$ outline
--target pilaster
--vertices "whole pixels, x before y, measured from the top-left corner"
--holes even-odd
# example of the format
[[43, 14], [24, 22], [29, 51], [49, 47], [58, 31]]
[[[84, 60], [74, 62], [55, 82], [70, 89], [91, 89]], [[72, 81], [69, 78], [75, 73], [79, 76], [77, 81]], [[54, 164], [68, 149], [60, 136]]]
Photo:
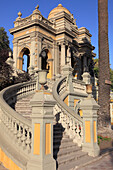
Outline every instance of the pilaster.
[[98, 145], [97, 134], [97, 112], [99, 108], [99, 106], [94, 99], [90, 93], [88, 96], [88, 97], [81, 101], [80, 106], [81, 111], [82, 109], [83, 115], [83, 130], [84, 130], [82, 150], [86, 152], [88, 152], [89, 157], [90, 156], [93, 156], [94, 157], [99, 155], [100, 151], [100, 149]]
[[56, 103], [53, 98], [52, 94], [48, 91], [42, 90], [44, 91], [40, 91], [36, 92], [32, 99], [31, 98], [32, 113], [31, 117], [32, 121], [32, 133], [33, 131], [32, 140], [32, 148], [30, 160], [27, 165], [27, 170], [50, 170], [56, 170], [56, 163], [54, 159], [53, 158], [53, 121], [54, 117], [53, 112], [53, 108]]
[[65, 54], [66, 56], [66, 51], [65, 42], [61, 43], [61, 70], [62, 70], [66, 63], [66, 58]]
[[57, 44], [55, 44], [54, 47], [54, 73], [56, 76], [59, 72], [58, 67], [59, 69], [59, 50], [58, 52], [59, 49]]
[[18, 48], [18, 42], [14, 40], [13, 41], [13, 55], [14, 63], [14, 67], [17, 68], [17, 60]]

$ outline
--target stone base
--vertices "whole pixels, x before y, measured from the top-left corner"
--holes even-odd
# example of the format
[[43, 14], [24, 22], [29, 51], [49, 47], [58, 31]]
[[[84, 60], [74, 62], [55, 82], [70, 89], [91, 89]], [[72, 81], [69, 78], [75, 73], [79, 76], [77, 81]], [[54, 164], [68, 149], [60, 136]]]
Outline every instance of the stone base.
[[82, 149], [82, 151], [87, 152], [89, 156], [93, 156], [94, 157], [99, 156], [100, 152], [100, 149], [98, 145], [96, 144], [93, 146], [83, 144]]
[[48, 162], [40, 161], [41, 162], [37, 161], [32, 160], [28, 162], [27, 166], [27, 170], [56, 170], [56, 162], [54, 159]]
[[31, 66], [27, 69], [29, 70], [29, 74], [31, 75], [35, 73], [34, 68], [35, 67]]

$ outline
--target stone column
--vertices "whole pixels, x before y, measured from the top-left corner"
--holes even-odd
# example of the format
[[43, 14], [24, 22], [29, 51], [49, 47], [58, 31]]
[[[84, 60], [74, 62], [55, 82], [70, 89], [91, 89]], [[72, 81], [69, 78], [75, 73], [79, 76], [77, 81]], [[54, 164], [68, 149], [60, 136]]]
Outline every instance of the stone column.
[[61, 46], [61, 72], [62, 70], [65, 65], [65, 43], [62, 43]]
[[67, 62], [71, 67], [71, 56], [70, 47], [68, 45], [67, 54]]
[[58, 67], [59, 69], [59, 56], [58, 45], [56, 43], [54, 46], [55, 53], [54, 51], [54, 70], [56, 76], [59, 72]]
[[17, 57], [18, 53], [18, 45], [17, 41], [13, 40], [13, 55], [14, 63], [14, 67], [17, 68], [17, 59], [18, 55]]
[[31, 47], [30, 60], [29, 73], [32, 74], [34, 73], [35, 61], [35, 37], [31, 37]]
[[38, 68], [40, 71], [41, 67], [41, 57], [39, 56], [41, 52], [41, 40], [38, 36], [38, 49], [37, 53], [38, 53], [37, 55], [38, 59]]
[[88, 71], [86, 70], [87, 68], [87, 56], [86, 55], [82, 56], [84, 57], [83, 60], [83, 72]]
[[53, 112], [53, 108], [56, 103], [53, 98], [52, 94], [48, 91], [42, 90], [41, 91], [37, 91], [34, 96], [31, 100], [30, 103], [32, 107], [32, 113], [31, 117], [32, 121], [32, 143], [31, 156], [29, 161], [27, 165], [27, 170], [56, 170], [56, 163], [54, 159], [53, 158], [53, 121], [54, 117]]
[[88, 152], [89, 157], [90, 156], [93, 156], [94, 157], [99, 155], [100, 151], [100, 149], [98, 145], [97, 134], [97, 112], [99, 108], [99, 106], [94, 99], [90, 93], [88, 96], [88, 97], [81, 101], [80, 106], [81, 111], [82, 109], [83, 115], [83, 142], [82, 149], [84, 152]]
[[74, 93], [73, 82], [72, 81], [73, 77], [72, 74], [73, 68], [69, 65], [68, 64], [64, 66], [62, 71], [63, 73], [63, 75], [67, 76], [66, 85], [67, 90], [69, 94], [68, 97], [68, 106], [72, 109], [74, 109], [74, 97], [70, 94]]

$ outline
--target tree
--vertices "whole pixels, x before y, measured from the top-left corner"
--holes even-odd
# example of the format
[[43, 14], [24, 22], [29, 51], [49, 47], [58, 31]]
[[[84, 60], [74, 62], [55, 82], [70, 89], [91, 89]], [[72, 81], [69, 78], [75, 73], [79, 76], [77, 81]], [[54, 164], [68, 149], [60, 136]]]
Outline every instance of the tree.
[[[99, 59], [94, 59], [95, 66], [94, 67], [94, 73], [97, 78], [99, 77], [99, 70], [98, 63]], [[110, 75], [111, 87], [112, 92], [113, 90], [113, 69], [110, 68]]]
[[108, 36], [108, 0], [98, 0], [98, 23], [99, 27], [98, 31], [99, 49], [99, 93], [98, 100], [100, 107], [98, 114], [99, 114], [98, 119], [99, 127], [104, 126], [108, 126], [110, 122], [110, 82], [110, 75], [109, 58], [109, 53]]
[[11, 85], [11, 79], [10, 79], [12, 75], [13, 71], [11, 67], [9, 67], [11, 66], [7, 64], [6, 61], [8, 57], [9, 51], [11, 51], [11, 50], [9, 46], [9, 40], [7, 34], [7, 33], [3, 27], [0, 27], [0, 90], [5, 87], [9, 85], [10, 83]]
[[9, 51], [11, 51], [10, 47], [9, 46], [9, 40], [7, 34], [7, 33], [3, 27], [0, 27], [0, 90], [1, 90], [6, 87], [10, 85], [26, 81], [29, 81], [30, 79], [30, 78], [29, 74], [25, 72], [21, 73], [17, 73], [17, 76], [13, 76], [13, 71], [10, 65], [6, 63], [6, 61], [9, 56]]
[[113, 92], [113, 70], [111, 68], [110, 71], [110, 75], [111, 85], [111, 89]]

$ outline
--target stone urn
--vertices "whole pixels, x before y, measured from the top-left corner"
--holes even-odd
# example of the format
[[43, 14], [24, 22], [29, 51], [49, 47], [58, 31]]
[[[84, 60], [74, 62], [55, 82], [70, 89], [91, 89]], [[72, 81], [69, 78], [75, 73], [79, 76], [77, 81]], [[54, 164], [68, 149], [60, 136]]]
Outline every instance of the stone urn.
[[40, 84], [43, 86], [40, 88], [44, 90], [44, 86], [47, 82], [47, 76], [48, 70], [39, 70], [38, 73], [38, 78], [39, 84]]

